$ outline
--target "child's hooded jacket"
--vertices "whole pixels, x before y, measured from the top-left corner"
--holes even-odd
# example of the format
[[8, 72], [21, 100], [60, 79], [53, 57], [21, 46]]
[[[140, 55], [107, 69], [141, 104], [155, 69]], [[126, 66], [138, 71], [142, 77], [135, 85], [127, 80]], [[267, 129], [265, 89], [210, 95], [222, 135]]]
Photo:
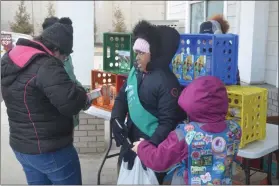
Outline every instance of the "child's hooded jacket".
[[[204, 76], [193, 81], [188, 87], [184, 89], [179, 98], [178, 102], [181, 107], [187, 114], [190, 120], [198, 123], [200, 129], [209, 133], [222, 133], [227, 129], [226, 118], [225, 119], [228, 109], [228, 98], [226, 89], [223, 83], [219, 79], [212, 76]], [[146, 166], [156, 171], [163, 171], [185, 160], [187, 160], [190, 155], [188, 151], [189, 149], [185, 139], [185, 134], [178, 129], [170, 133], [167, 139], [160, 144], [157, 148], [146, 141], [141, 142], [138, 148], [138, 156]], [[188, 184], [187, 175], [185, 177], [185, 183]]]

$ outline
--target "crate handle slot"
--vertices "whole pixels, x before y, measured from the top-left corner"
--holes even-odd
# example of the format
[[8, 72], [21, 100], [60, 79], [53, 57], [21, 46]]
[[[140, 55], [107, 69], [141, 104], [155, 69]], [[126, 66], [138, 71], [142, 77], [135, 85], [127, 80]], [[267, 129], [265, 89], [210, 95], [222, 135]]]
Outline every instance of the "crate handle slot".
[[188, 55], [192, 53], [191, 52], [190, 47], [187, 47], [186, 52]]
[[110, 50], [111, 52], [109, 45], [107, 48], [107, 58], [110, 58]]
[[200, 54], [200, 47], [197, 47], [197, 54]]

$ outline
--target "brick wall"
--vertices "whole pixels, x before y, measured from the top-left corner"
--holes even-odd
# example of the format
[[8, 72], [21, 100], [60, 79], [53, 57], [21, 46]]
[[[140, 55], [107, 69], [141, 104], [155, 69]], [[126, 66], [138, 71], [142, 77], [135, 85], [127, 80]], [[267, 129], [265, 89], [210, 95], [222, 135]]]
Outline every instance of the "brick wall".
[[79, 116], [80, 121], [80, 125], [75, 128], [74, 137], [74, 145], [79, 153], [87, 154], [88, 153], [101, 153], [105, 151], [104, 129], [104, 120], [87, 114], [82, 111], [81, 112]]
[[278, 110], [279, 112], [278, 105], [278, 90], [276, 89], [277, 90], [273, 89], [269, 89], [268, 92], [268, 116], [278, 116]]

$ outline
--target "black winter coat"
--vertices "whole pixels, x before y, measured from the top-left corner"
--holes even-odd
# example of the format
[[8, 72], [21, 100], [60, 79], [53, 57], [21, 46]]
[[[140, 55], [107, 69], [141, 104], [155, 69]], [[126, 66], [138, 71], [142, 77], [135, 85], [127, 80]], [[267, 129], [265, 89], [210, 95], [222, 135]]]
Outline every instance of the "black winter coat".
[[61, 61], [51, 55], [50, 51], [40, 43], [34, 41], [23, 39], [19, 39], [15, 48], [5, 54], [1, 60], [1, 85], [3, 98], [7, 108], [7, 112], [9, 120], [10, 132], [10, 145], [16, 151], [28, 154], [37, 154], [55, 151], [65, 147], [73, 143], [73, 115], [78, 114], [81, 109], [85, 107], [87, 98], [85, 90], [71, 80], [65, 70]]
[[[131, 119], [128, 113], [127, 124], [129, 131], [129, 137], [132, 142], [139, 140], [139, 138], [147, 139], [155, 145], [159, 145], [177, 125], [181, 121], [187, 117], [178, 105], [178, 98], [181, 91], [181, 87], [176, 77], [170, 69], [169, 65], [178, 47], [180, 38], [179, 33], [175, 34], [169, 27], [159, 28], [162, 39], [161, 48], [158, 58], [153, 59], [150, 63], [150, 71], [143, 76], [143, 73], [139, 72], [137, 76], [138, 82], [138, 90], [139, 98], [143, 107], [154, 116], [158, 118], [158, 126], [154, 133], [150, 138], [138, 129]], [[112, 119], [117, 118], [124, 123], [124, 121], [128, 112], [127, 96], [125, 90], [126, 84], [125, 82], [119, 93], [115, 100], [111, 116]]]

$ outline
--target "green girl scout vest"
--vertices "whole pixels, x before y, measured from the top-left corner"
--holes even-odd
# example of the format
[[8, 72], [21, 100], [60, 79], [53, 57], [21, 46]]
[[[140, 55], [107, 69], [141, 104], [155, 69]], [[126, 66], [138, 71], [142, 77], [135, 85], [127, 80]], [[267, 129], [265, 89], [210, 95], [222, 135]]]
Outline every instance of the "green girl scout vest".
[[[72, 81], [76, 82], [78, 85], [82, 86], [80, 82], [77, 80], [73, 70], [74, 68], [72, 63], [72, 59], [70, 55], [68, 59], [68, 60], [64, 62], [64, 68], [67, 73]], [[79, 114], [75, 115], [73, 117], [74, 128], [75, 127], [79, 125]]]
[[144, 108], [141, 104], [138, 94], [138, 86], [135, 67], [133, 67], [130, 72], [127, 81], [127, 85], [126, 89], [128, 105], [129, 113], [131, 119], [136, 126], [144, 133], [150, 137], [152, 136], [156, 129], [158, 125], [158, 119], [147, 111]]

